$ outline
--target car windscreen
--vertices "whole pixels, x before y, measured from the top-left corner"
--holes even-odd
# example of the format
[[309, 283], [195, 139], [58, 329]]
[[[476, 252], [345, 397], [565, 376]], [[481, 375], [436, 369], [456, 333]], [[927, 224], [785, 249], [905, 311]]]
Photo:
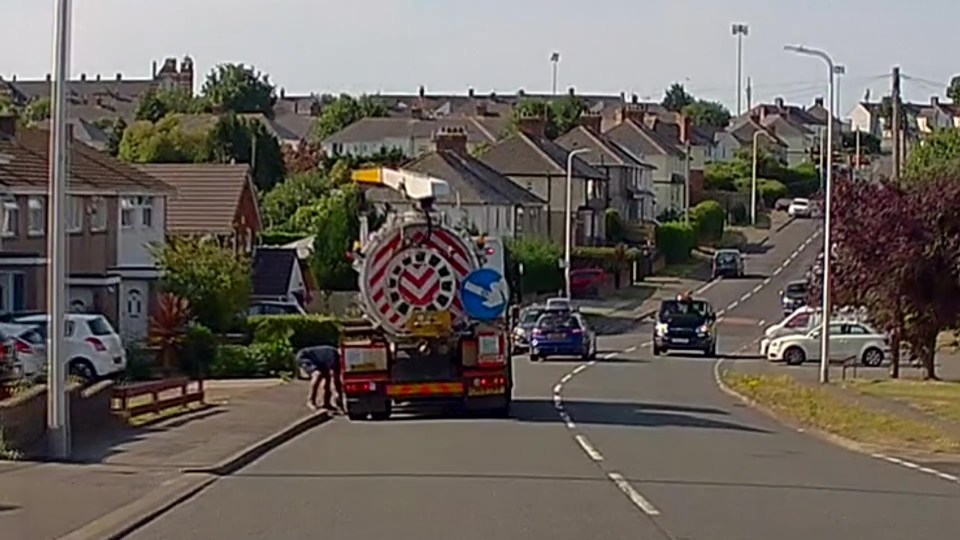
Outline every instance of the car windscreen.
[[695, 319], [704, 319], [708, 312], [708, 304], [703, 301], [692, 301], [688, 302], [676, 301], [664, 301], [661, 305], [659, 316], [662, 321], [668, 322], [672, 320], [697, 318]]
[[88, 326], [93, 336], [100, 336], [111, 335], [115, 332], [105, 318], [101, 317], [97, 317], [88, 321]]
[[806, 296], [808, 289], [806, 283], [792, 283], [788, 284], [785, 290], [785, 295], [791, 298], [802, 298]]
[[738, 258], [737, 254], [731, 253], [718, 253], [716, 257], [716, 261], [718, 265], [733, 265], [737, 263]]
[[543, 314], [543, 310], [537, 309], [533, 309], [522, 312], [520, 324], [531, 325], [535, 324]]
[[575, 329], [579, 329], [580, 325], [578, 321], [575, 317], [560, 315], [553, 315], [549, 314], [541, 317], [537, 322], [537, 328], [549, 331], [563, 331]]

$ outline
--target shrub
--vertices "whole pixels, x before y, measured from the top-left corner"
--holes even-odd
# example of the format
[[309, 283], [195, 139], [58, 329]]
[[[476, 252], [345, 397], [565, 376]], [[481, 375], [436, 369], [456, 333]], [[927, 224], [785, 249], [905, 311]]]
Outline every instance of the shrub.
[[339, 325], [337, 320], [331, 317], [312, 315], [281, 315], [277, 316], [253, 316], [248, 318], [248, 327], [254, 344], [259, 343], [267, 343], [287, 339], [294, 350], [317, 345], [337, 345], [339, 341]]
[[707, 200], [698, 204], [690, 210], [690, 220], [693, 225], [697, 239], [704, 241], [719, 241], [722, 237], [726, 214], [723, 208], [717, 201], [711, 200]]
[[261, 243], [266, 246], [275, 246], [288, 244], [302, 239], [310, 235], [307, 233], [294, 232], [269, 230], [261, 233], [260, 235]]
[[668, 264], [683, 262], [688, 259], [692, 250], [696, 245], [696, 234], [692, 226], [679, 222], [667, 222], [658, 227], [656, 231], [656, 236], [657, 248], [664, 256]]
[[615, 244], [621, 243], [624, 241], [625, 227], [623, 220], [620, 214], [616, 209], [611, 208], [606, 210], [605, 215], [605, 226], [606, 240]]
[[[524, 293], [532, 294], [556, 291], [563, 288], [563, 273], [558, 263], [563, 258], [563, 251], [558, 245], [535, 238], [522, 237], [517, 239], [512, 239], [507, 242], [506, 246], [511, 264], [508, 268], [508, 279], [510, 283], [519, 283]], [[521, 263], [524, 271], [520, 273]]]
[[200, 324], [193, 324], [187, 329], [184, 337], [180, 355], [180, 372], [193, 376], [204, 376], [209, 372], [211, 364], [217, 354], [218, 342], [216, 337], [211, 330]]
[[247, 348], [247, 353], [253, 357], [252, 363], [256, 365], [266, 372], [267, 375], [272, 376], [288, 375], [295, 371], [295, 354], [294, 349], [287, 340], [274, 340], [276, 341], [254, 343]]
[[737, 202], [730, 209], [729, 220], [732, 225], [745, 225], [749, 223], [749, 212], [745, 204]]
[[237, 345], [225, 345], [219, 348], [210, 366], [210, 377], [223, 379], [232, 378], [253, 378], [265, 376], [268, 372], [262, 356], [251, 353], [248, 347]]
[[[758, 205], [762, 205], [767, 208], [773, 208], [777, 200], [788, 197], [789, 193], [787, 187], [782, 183], [776, 180], [764, 179], [757, 179], [757, 186]], [[752, 189], [752, 179], [748, 178], [737, 180], [737, 191], [749, 194]]]

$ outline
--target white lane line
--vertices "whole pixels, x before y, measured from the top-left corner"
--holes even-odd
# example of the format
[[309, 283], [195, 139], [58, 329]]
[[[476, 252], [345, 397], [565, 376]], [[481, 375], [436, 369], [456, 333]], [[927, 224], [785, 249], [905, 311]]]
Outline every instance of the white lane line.
[[554, 394], [553, 398], [554, 400], [554, 405], [557, 409], [562, 411], [563, 409], [561, 396], [558, 394]]
[[602, 358], [606, 360], [607, 359], [611, 359], [615, 357], [620, 353], [618, 352], [612, 352], [614, 353], [609, 353], [603, 356]]
[[916, 471], [925, 473], [953, 483], [960, 483], [960, 477], [934, 469], [930, 467], [926, 467], [912, 462], [895, 457], [881, 454], [871, 454], [871, 457], [896, 465]]
[[584, 364], [577, 366], [572, 372], [573, 375], [577, 375], [587, 369], [587, 366]]
[[950, 474], [937, 471], [937, 472], [934, 474], [942, 479], [954, 482], [960, 483], [960, 477]]
[[726, 308], [728, 312], [736, 308], [740, 303], [739, 301], [736, 301], [732, 303]]
[[660, 514], [659, 510], [650, 502], [645, 498], [624, 479], [619, 473], [612, 472], [607, 475], [616, 485], [630, 500], [635, 506], [648, 515], [655, 516]]
[[771, 278], [768, 277], [763, 280], [763, 284], [764, 286], [769, 285], [770, 281], [771, 283]]
[[759, 284], [752, 289], [752, 293], [754, 294], [758, 293], [762, 290], [763, 286], [763, 284]]
[[575, 437], [575, 438], [586, 454], [593, 460], [598, 462], [603, 460], [603, 457], [597, 449], [587, 440], [585, 436], [578, 434]]
[[773, 275], [778, 275], [782, 272], [782, 268], [778, 268], [774, 270]]
[[556, 394], [560, 394], [562, 390], [562, 384], [557, 383], [553, 388], [553, 393]]
[[739, 299], [741, 303], [746, 301], [751, 297], [751, 293], [745, 293]]
[[694, 294], [701, 294], [719, 282], [721, 278], [715, 278], [699, 288], [694, 291]]
[[563, 385], [567, 383], [571, 380], [573, 374], [569, 373], [562, 377], [560, 381], [561, 385]]
[[635, 346], [625, 349], [623, 352], [628, 354], [634, 352], [639, 348]]
[[760, 320], [757, 325], [763, 327], [766, 321], [765, 320]]

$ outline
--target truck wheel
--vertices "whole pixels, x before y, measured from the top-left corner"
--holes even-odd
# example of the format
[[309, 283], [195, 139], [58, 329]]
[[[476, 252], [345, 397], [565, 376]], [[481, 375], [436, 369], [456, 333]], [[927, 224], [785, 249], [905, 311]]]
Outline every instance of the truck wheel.
[[352, 421], [363, 421], [367, 419], [367, 414], [365, 413], [348, 412], [348, 418]]
[[653, 347], [653, 355], [656, 356], [660, 356], [664, 351], [660, 348], [655, 345]]
[[392, 413], [392, 405], [388, 403], [383, 410], [371, 413], [372, 420], [379, 421], [384, 421], [389, 419]]
[[511, 411], [511, 400], [508, 398], [505, 404], [492, 410], [492, 416], [495, 418], [509, 418]]
[[537, 362], [541, 361], [541, 357], [539, 355], [532, 353], [530, 355], [530, 360], [533, 362]]

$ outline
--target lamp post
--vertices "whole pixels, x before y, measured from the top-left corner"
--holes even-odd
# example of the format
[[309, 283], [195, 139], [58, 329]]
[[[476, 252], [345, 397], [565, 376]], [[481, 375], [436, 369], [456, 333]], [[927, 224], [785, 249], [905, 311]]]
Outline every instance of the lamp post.
[[69, 78], [71, 14], [71, 0], [55, 0], [55, 56], [51, 90], [52, 102], [52, 126], [50, 138], [48, 208], [47, 276], [48, 332], [49, 345], [47, 349], [48, 367], [48, 402], [47, 421], [51, 454], [56, 458], [65, 459], [70, 455], [69, 421], [64, 356], [64, 344], [66, 284], [66, 234], [63, 214], [68, 173], [67, 166], [66, 86]]
[[552, 93], [555, 97], [557, 93], [558, 79], [558, 64], [560, 60], [560, 52], [553, 52], [550, 57], [550, 61], [552, 64]]
[[732, 25], [732, 35], [736, 36], [737, 40], [737, 116], [742, 115], [742, 41], [744, 37], [749, 35], [749, 27], [747, 24], [737, 23]]
[[565, 286], [566, 298], [571, 299], [571, 284], [570, 280], [571, 274], [572, 231], [573, 224], [572, 211], [572, 189], [573, 167], [573, 161], [576, 155], [585, 153], [591, 151], [587, 148], [581, 148], [570, 151], [567, 158], [566, 175], [567, 173], [566, 186], [566, 207], [564, 267]]
[[752, 139], [752, 172], [751, 195], [751, 222], [754, 227], [756, 226], [757, 194], [758, 160], [758, 137], [764, 133], [759, 128], [754, 133]]
[[835, 102], [834, 113], [839, 119], [839, 114], [841, 114], [842, 105], [841, 100], [840, 83], [839, 79], [846, 74], [845, 66], [841, 65], [835, 65], [833, 69], [833, 73], [836, 77], [835, 90]]
[[832, 317], [832, 301], [830, 289], [832, 240], [831, 239], [831, 204], [833, 157], [834, 98], [836, 66], [832, 59], [826, 52], [801, 46], [786, 45], [785, 50], [803, 55], [811, 56], [821, 59], [828, 66], [828, 80], [829, 84], [827, 133], [825, 178], [824, 185], [825, 200], [824, 211], [825, 215], [822, 289], [821, 340], [820, 383], [829, 383], [829, 356], [830, 352], [829, 331], [830, 321]]

